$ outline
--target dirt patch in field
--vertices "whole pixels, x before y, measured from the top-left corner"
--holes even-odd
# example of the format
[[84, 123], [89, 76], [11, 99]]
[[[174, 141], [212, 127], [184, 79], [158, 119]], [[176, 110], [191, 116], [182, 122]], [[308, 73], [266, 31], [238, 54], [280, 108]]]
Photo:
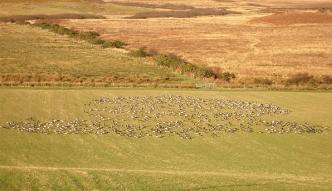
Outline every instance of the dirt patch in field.
[[251, 22], [258, 23], [269, 23], [277, 25], [285, 25], [300, 24], [321, 23], [332, 23], [332, 14], [328, 13], [324, 13], [304, 12], [292, 12], [290, 13], [279, 13], [259, 18], [251, 20], [253, 21]]

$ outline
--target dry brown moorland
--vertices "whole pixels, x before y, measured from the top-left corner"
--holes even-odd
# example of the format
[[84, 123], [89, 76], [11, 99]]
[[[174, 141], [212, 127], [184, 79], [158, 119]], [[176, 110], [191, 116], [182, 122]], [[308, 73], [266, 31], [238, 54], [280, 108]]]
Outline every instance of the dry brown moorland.
[[[217, 9], [224, 8], [230, 11], [235, 11], [240, 13], [220, 16], [206, 16], [187, 18], [172, 18], [168, 17], [139, 19], [128, 19], [124, 16], [109, 15], [108, 19], [94, 20], [64, 20], [61, 24], [81, 30], [94, 30], [102, 34], [105, 39], [119, 39], [129, 44], [129, 48], [137, 48], [144, 47], [163, 53], [174, 53], [183, 57], [193, 63], [210, 67], [217, 67], [224, 71], [234, 72], [237, 76], [236, 82], [245, 83], [252, 83], [258, 79], [268, 79], [277, 84], [286, 79], [300, 73], [306, 73], [318, 77], [332, 74], [332, 15], [331, 10], [332, 2], [322, 0], [316, 1], [287, 1], [269, 0], [252, 2], [240, 0], [228, 1], [217, 0], [197, 1], [171, 0], [163, 1], [141, 0], [143, 1], [108, 0], [108, 2], [119, 2], [133, 7], [137, 2], [141, 7], [155, 5], [161, 6], [166, 4], [185, 5], [189, 7]], [[159, 13], [170, 10], [158, 9]]]
[[[236, 77], [230, 83], [239, 86], [254, 84], [273, 85], [281, 88], [294, 78], [297, 85], [329, 87], [332, 83], [332, 2], [327, 0], [296, 0], [292, 1], [276, 0], [251, 1], [247, 0], [162, 0], [103, 0], [63, 0], [56, 2], [52, 0], [32, 2], [28, 0], [17, 0], [16, 4], [6, 0], [2, 6], [8, 6], [9, 12], [4, 9], [0, 9], [0, 14], [4, 15], [5, 20], [12, 17], [25, 19], [44, 16], [46, 6], [50, 16], [47, 22], [54, 22], [74, 30], [98, 32], [104, 40], [120, 40], [129, 45], [125, 49], [137, 49], [143, 47], [147, 50], [164, 54], [175, 54], [196, 65], [212, 68], [214, 71], [235, 73]], [[56, 15], [67, 15], [73, 13], [78, 15], [91, 14], [90, 19], [56, 18]]]

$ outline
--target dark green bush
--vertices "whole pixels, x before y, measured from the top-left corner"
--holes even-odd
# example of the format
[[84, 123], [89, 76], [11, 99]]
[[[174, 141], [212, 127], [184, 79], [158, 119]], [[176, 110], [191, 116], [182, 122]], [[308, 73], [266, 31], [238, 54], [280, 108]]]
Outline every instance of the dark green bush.
[[217, 78], [217, 74], [216, 74], [210, 69], [198, 66], [195, 65], [186, 61], [180, 57], [173, 54], [169, 54], [167, 55], [160, 55], [156, 57], [156, 61], [158, 65], [171, 68], [172, 69], [178, 71], [182, 73], [192, 74], [194, 77], [209, 78]]
[[179, 66], [185, 64], [185, 61], [181, 58], [173, 54], [170, 54], [166, 55], [161, 55], [157, 56], [156, 61], [157, 59], [157, 64], [163, 66], [169, 67], [175, 69]]
[[264, 85], [268, 85], [268, 86], [273, 84], [273, 81], [269, 79], [265, 78], [254, 78], [254, 83], [257, 84]]
[[332, 76], [328, 75], [323, 75], [322, 78], [322, 83], [327, 84], [332, 84]]
[[158, 51], [154, 49], [149, 49], [147, 52], [149, 56], [155, 56], [159, 55]]
[[88, 40], [90, 43], [98, 45], [102, 45], [104, 48], [104, 44], [107, 42], [105, 40], [98, 38], [94, 38], [96, 39], [92, 39]]
[[110, 41], [106, 41], [102, 44], [102, 48], [111, 48], [112, 46], [112, 42]]
[[43, 29], [49, 29], [51, 25], [48, 23], [43, 23], [45, 22], [41, 23], [36, 23], [35, 26], [37, 26]]
[[218, 78], [224, 80], [228, 82], [231, 81], [231, 80], [236, 78], [235, 74], [233, 73], [228, 72], [224, 72], [219, 74], [218, 73]]
[[57, 24], [51, 24], [43, 22], [44, 23], [37, 23], [33, 25], [43, 28], [41, 29], [47, 29], [52, 32], [63, 35], [68, 35], [72, 37], [74, 37], [78, 35], [79, 33], [77, 31], [70, 29], [64, 27]]
[[289, 85], [293, 84], [298, 85], [302, 84], [313, 83], [314, 79], [314, 77], [313, 76], [308, 74], [309, 73], [300, 73], [296, 74], [292, 76], [286, 80], [286, 84], [291, 84]]
[[114, 40], [116, 41], [112, 41], [110, 42], [111, 46], [111, 47], [116, 48], [122, 48], [127, 45], [127, 44], [119, 40]]
[[323, 13], [327, 13], [332, 12], [332, 8], [324, 7], [318, 9], [319, 11], [319, 12]]
[[126, 47], [126, 44], [124, 42], [117, 40], [113, 41], [105, 41], [102, 45], [103, 48], [124, 48], [125, 45]]
[[36, 23], [33, 25], [43, 29], [47, 29], [55, 33], [63, 35], [67, 35], [73, 38], [78, 38], [78, 39], [86, 41], [92, 44], [100, 45], [104, 48], [110, 48], [108, 47], [119, 48], [123, 48], [126, 44], [123, 42], [118, 40], [112, 41], [107, 41], [100, 38], [100, 34], [94, 31], [91, 31], [81, 32], [61, 26], [57, 24], [53, 24], [44, 22], [39, 22], [41, 23]]
[[83, 40], [89, 40], [98, 38], [100, 36], [97, 32], [91, 31], [87, 31], [89, 32], [80, 32], [79, 34], [79, 38]]
[[68, 19], [103, 19], [106, 17], [96, 15], [86, 14], [64, 14], [48, 15], [44, 15], [40, 14], [42, 15], [13, 15], [6, 17], [0, 17], [0, 22], [7, 22], [18, 23], [22, 24], [28, 21], [35, 20], [49, 20]]
[[129, 53], [130, 56], [137, 57], [145, 57], [150, 55], [144, 50], [146, 49], [143, 48], [141, 48], [137, 50], [131, 50]]

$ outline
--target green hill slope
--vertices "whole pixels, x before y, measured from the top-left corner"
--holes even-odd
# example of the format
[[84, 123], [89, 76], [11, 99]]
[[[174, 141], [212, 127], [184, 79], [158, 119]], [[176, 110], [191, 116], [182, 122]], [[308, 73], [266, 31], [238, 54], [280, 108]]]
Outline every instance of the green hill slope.
[[188, 80], [186, 77], [176, 74], [165, 68], [160, 68], [147, 59], [130, 57], [125, 50], [107, 48], [106, 49], [67, 37], [59, 35], [40, 29], [26, 25], [4, 24], [0, 24], [0, 50], [0, 83], [3, 85], [42, 85], [53, 86], [51, 85], [90, 86], [129, 86], [133, 85], [149, 86], [171, 84], [191, 84], [192, 80]]

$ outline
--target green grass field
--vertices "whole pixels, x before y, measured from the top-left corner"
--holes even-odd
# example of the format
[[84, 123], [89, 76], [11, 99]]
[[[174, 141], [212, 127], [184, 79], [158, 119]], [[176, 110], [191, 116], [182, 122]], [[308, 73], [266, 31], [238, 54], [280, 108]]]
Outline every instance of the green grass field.
[[115, 49], [104, 49], [99, 46], [80, 41], [27, 25], [5, 24], [0, 24], [0, 50], [0, 73], [1, 77], [0, 82], [3, 84], [28, 86], [32, 84], [43, 85], [61, 85], [65, 84], [78, 85], [95, 85], [106, 84], [112, 86], [127, 86], [131, 84], [151, 84], [190, 84], [195, 81], [184, 76], [174, 73], [168, 69], [159, 67], [147, 59], [130, 57], [125, 50]]
[[[124, 190], [330, 190], [332, 186], [331, 133], [327, 132], [320, 134], [243, 134], [226, 134], [219, 137], [200, 137], [190, 140], [186, 140], [176, 137], [157, 138], [149, 137], [140, 139], [128, 138], [112, 135], [101, 136], [91, 135], [47, 135], [19, 132], [14, 130], [0, 129], [1, 142], [0, 147], [0, 190]], [[72, 119], [84, 117], [82, 105], [95, 98], [116, 96], [163, 95], [185, 95], [209, 98], [218, 98], [222, 97], [230, 99], [257, 101], [261, 103], [272, 103], [289, 109], [291, 113], [283, 118], [300, 122], [308, 122], [331, 127], [332, 123], [332, 94], [328, 92], [284, 92], [262, 91], [212, 91], [190, 90], [114, 89], [16, 89], [1, 88], [0, 93], [0, 124], [10, 121], [21, 120], [32, 117], [42, 120], [61, 119]]]
[[[0, 23], [0, 191], [17, 190], [177, 190], [221, 190], [248, 191], [265, 190], [328, 191], [332, 189], [332, 91], [279, 91], [232, 89], [188, 89], [184, 87], [213, 86], [209, 80], [194, 79], [189, 75], [181, 75], [179, 70], [174, 71], [157, 65], [153, 58], [129, 56], [130, 51], [123, 49], [105, 48], [78, 39], [60, 35], [31, 25]], [[200, 114], [205, 111], [210, 117], [218, 112], [219, 106], [205, 107], [206, 100], [233, 100], [248, 101], [276, 105], [289, 110], [290, 114], [267, 114], [266, 120], [282, 120], [296, 124], [308, 124], [330, 128], [318, 133], [265, 133], [257, 131], [251, 133], [242, 131], [234, 133], [221, 132], [216, 138], [207, 133], [187, 140], [180, 136], [168, 135], [161, 139], [156, 136], [144, 136], [138, 139], [113, 133], [105, 135], [97, 135], [93, 133], [79, 133], [75, 134], [55, 133], [46, 134], [29, 132], [18, 128], [8, 128], [11, 124], [31, 118], [45, 123], [56, 119], [65, 121], [90, 120], [85, 105], [96, 99], [109, 98], [116, 96], [148, 96], [149, 101], [139, 103], [127, 101], [112, 102], [113, 106], [127, 110], [129, 106], [138, 112], [143, 106], [148, 109], [156, 106], [151, 115], [146, 116], [146, 111], [137, 114], [150, 120], [145, 124], [153, 126], [156, 122], [177, 118], [163, 113], [162, 118], [149, 118], [155, 114], [171, 111], [179, 115], [182, 102], [173, 102], [162, 105], [155, 104], [156, 96], [167, 97], [168, 95], [195, 98], [190, 100], [201, 100], [200, 104], [193, 103], [184, 109], [183, 113]], [[96, 0], [0, 0], [0, 17], [9, 17], [15, 15], [32, 15], [83, 14], [102, 15], [109, 18], [156, 10], [147, 8], [117, 5]], [[189, 121], [185, 121], [184, 126], [196, 124], [196, 129], [220, 122], [218, 118], [211, 122], [195, 123], [205, 117], [198, 117]], [[124, 124], [138, 121], [127, 115], [122, 113], [120, 118]], [[241, 102], [240, 106], [233, 110], [242, 114], [239, 109], [249, 102]], [[231, 113], [230, 109], [220, 107], [220, 112]], [[203, 105], [203, 109], [193, 109], [192, 105], [199, 106]], [[183, 89], [168, 89], [164, 87], [182, 87]], [[241, 120], [252, 118], [244, 116]], [[181, 116], [180, 120], [189, 119]], [[258, 108], [249, 108], [253, 111]], [[26, 123], [24, 128], [30, 125]]]

